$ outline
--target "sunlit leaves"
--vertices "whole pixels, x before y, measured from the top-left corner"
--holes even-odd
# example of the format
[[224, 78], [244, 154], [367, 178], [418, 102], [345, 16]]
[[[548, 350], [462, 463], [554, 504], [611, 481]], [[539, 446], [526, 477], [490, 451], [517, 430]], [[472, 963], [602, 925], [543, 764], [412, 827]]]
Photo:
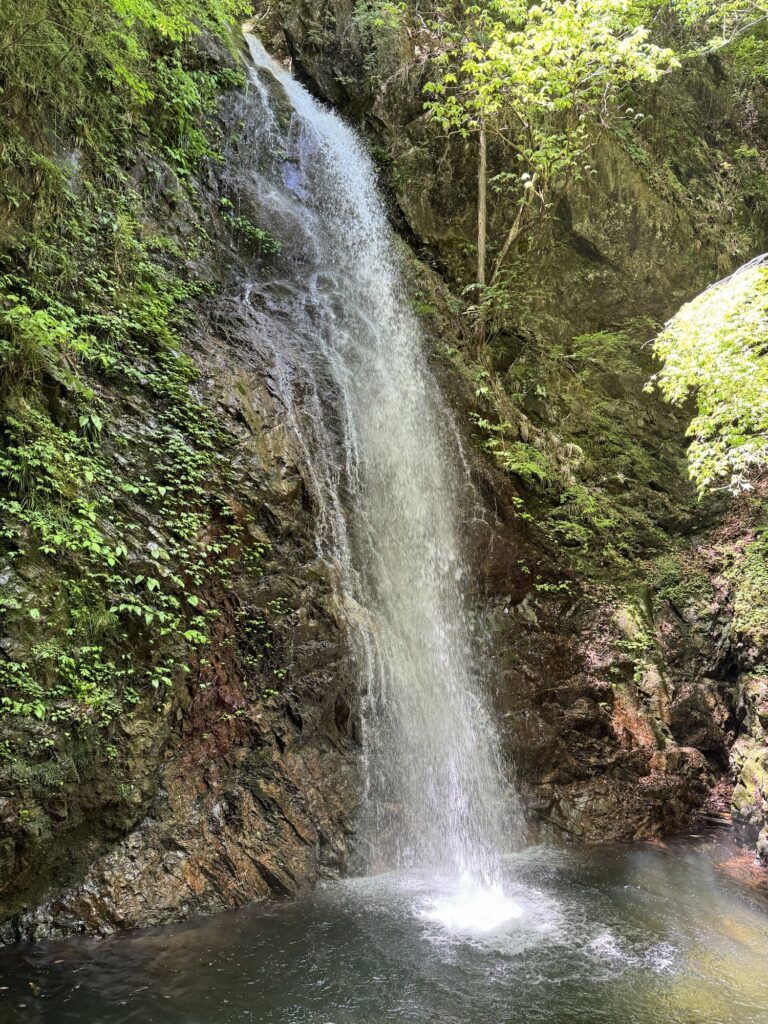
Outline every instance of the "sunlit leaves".
[[720, 484], [735, 490], [749, 488], [751, 479], [768, 464], [768, 266], [753, 262], [731, 277], [704, 292], [681, 309], [657, 339], [654, 349], [665, 365], [654, 380], [668, 401], [681, 404], [692, 395], [697, 409], [688, 431], [692, 439], [689, 451], [690, 473], [701, 491]]
[[427, 106], [444, 127], [471, 131], [480, 121], [497, 129], [529, 131], [537, 114], [599, 115], [608, 113], [619, 89], [629, 81], [654, 80], [676, 64], [672, 51], [651, 41], [642, 19], [648, 12], [648, 5], [619, 0], [548, 0], [529, 8], [512, 0], [495, 0], [484, 8], [466, 7], [459, 25], [439, 24], [447, 43], [440, 63], [447, 69], [425, 88], [432, 97]]
[[158, 54], [178, 51], [185, 41], [207, 29], [228, 41], [231, 25], [248, 7], [239, 0], [31, 0], [28, 4], [0, 3], [0, 80], [3, 84], [0, 101], [0, 165], [18, 155], [18, 142], [14, 135], [21, 108], [30, 117], [45, 115], [67, 141], [103, 160], [142, 123], [152, 129], [150, 105], [172, 108], [184, 132], [191, 126], [190, 109], [197, 115], [206, 99], [198, 94], [200, 82], [193, 72], [185, 71], [171, 58], [157, 61]]
[[633, 0], [545, 0], [531, 7], [516, 0], [494, 0], [483, 7], [465, 5], [456, 23], [441, 15], [433, 25], [444, 43], [433, 80], [426, 84], [427, 109], [442, 130], [466, 135], [478, 131], [508, 149], [510, 168], [494, 179], [496, 190], [504, 188], [518, 205], [517, 215], [500, 247], [490, 280], [493, 284], [533, 205], [544, 211], [552, 207], [556, 193], [590, 172], [588, 157], [601, 127], [610, 126], [619, 116], [637, 116], [622, 103], [623, 92], [631, 83], [654, 81], [678, 64], [671, 50], [652, 41], [645, 20], [654, 5]]

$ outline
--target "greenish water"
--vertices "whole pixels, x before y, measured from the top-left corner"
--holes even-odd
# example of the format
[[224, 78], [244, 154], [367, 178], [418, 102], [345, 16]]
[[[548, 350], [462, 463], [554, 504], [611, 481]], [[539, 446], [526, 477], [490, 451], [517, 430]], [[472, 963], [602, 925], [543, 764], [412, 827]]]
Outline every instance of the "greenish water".
[[570, 850], [535, 848], [506, 861], [505, 907], [513, 900], [517, 913], [493, 928], [494, 906], [478, 905], [422, 877], [388, 875], [329, 884], [309, 897], [292, 902], [255, 905], [239, 911], [181, 925], [93, 941], [82, 940], [5, 950], [0, 956], [0, 1021], [93, 1024], [228, 1024], [232, 1022], [280, 1022], [286, 1024], [385, 1024], [389, 1022], [457, 1024], [762, 1024], [768, 1023], [768, 890], [746, 859], [725, 837], [693, 843]]

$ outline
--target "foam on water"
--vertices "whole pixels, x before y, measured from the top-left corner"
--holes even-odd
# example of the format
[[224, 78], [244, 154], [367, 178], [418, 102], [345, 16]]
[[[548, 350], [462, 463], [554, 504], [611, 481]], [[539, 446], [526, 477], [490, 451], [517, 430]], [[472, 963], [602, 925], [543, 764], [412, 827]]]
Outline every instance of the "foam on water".
[[472, 935], [483, 935], [494, 932], [523, 916], [523, 907], [507, 896], [500, 885], [480, 886], [466, 878], [454, 891], [433, 898], [428, 906], [418, 912], [422, 919], [438, 925], [452, 933]]
[[93, 941], [80, 939], [0, 949], [0, 1016], [25, 1024], [101, 1024], [113, 1020], [175, 1024], [257, 1021], [261, 1024], [501, 1024], [764, 1024], [768, 1002], [768, 976], [765, 970], [768, 898], [721, 872], [722, 859], [717, 850], [681, 852], [655, 847], [644, 849], [528, 849], [502, 865], [507, 873], [500, 893], [523, 909], [521, 915], [498, 923], [486, 914], [488, 891], [481, 893], [479, 909], [468, 885], [463, 905], [455, 883], [431, 873], [397, 872], [330, 882], [297, 901], [269, 902], [210, 918]]

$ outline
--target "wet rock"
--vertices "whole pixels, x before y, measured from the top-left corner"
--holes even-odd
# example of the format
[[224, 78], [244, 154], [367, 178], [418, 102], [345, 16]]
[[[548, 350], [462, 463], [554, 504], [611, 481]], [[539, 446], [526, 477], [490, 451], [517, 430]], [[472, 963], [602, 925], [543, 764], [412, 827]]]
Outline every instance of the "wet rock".
[[[239, 574], [230, 593], [212, 588], [198, 599], [218, 613], [213, 640], [184, 678], [174, 681], [161, 702], [151, 693], [111, 727], [112, 760], [104, 757], [97, 744], [78, 739], [76, 758], [56, 750], [56, 778], [34, 774], [17, 793], [0, 795], [0, 941], [108, 933], [230, 908], [254, 899], [292, 894], [343, 868], [360, 787], [358, 777], [358, 696], [342, 626], [333, 614], [333, 580], [316, 556], [315, 523], [300, 447], [281, 406], [265, 385], [286, 330], [279, 316], [235, 300], [246, 268], [233, 253], [235, 242], [218, 223], [219, 165], [208, 185], [201, 181], [201, 210], [168, 205], [175, 191], [172, 173], [161, 168], [145, 181], [158, 210], [168, 209], [161, 228], [167, 237], [183, 237], [203, 221], [220, 240], [202, 276], [216, 284], [216, 297], [207, 297], [190, 322], [186, 342], [200, 371], [199, 398], [216, 412], [224, 438], [235, 438], [229, 461], [239, 498], [232, 497], [232, 513], [243, 520], [255, 545], [269, 545], [270, 554], [256, 572]], [[115, 401], [111, 410], [112, 434], [149, 444], [157, 428], [143, 408]], [[13, 589], [54, 588], [57, 580], [46, 577], [25, 583], [14, 576]], [[147, 536], [161, 537], [161, 525], [146, 513]], [[33, 721], [29, 728], [35, 740], [43, 725]], [[221, 54], [203, 54], [201, 60], [225, 60]], [[226, 116], [238, 116], [235, 102]]]

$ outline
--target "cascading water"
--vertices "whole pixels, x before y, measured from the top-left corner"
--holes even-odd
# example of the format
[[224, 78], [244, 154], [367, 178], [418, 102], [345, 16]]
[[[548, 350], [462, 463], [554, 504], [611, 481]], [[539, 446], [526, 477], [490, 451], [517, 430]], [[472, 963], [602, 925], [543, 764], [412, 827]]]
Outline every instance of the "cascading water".
[[278, 346], [274, 380], [303, 449], [319, 511], [318, 543], [320, 556], [333, 567], [363, 691], [365, 797], [359, 831], [364, 869], [414, 868], [458, 883], [459, 893], [444, 916], [450, 924], [467, 898], [490, 901], [492, 917], [512, 915], [514, 907], [499, 911], [500, 857], [519, 838], [520, 816], [504, 782], [498, 734], [480, 676], [482, 661], [462, 594], [466, 581], [457, 516], [467, 485], [450, 419], [423, 356], [419, 329], [402, 283], [394, 239], [377, 192], [373, 167], [356, 135], [333, 113], [323, 108], [267, 54], [257, 39], [247, 37], [256, 68], [239, 141], [238, 184], [258, 210], [258, 221], [283, 242], [281, 254], [269, 276], [250, 285], [245, 298], [282, 315], [291, 344]]

